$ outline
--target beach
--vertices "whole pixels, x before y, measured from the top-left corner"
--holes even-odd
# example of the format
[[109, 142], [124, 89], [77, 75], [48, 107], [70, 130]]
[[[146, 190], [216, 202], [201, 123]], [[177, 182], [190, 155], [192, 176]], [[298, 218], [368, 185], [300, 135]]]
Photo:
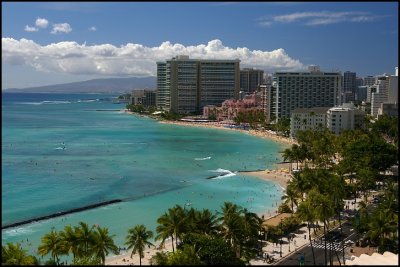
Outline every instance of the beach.
[[243, 133], [248, 134], [266, 139], [275, 141], [287, 146], [289, 146], [293, 144], [296, 144], [296, 141], [292, 140], [292, 139], [280, 136], [277, 135], [269, 131], [254, 130], [254, 129], [249, 130], [245, 130], [225, 127], [225, 125], [221, 123], [217, 122], [199, 122], [177, 121], [170, 121], [162, 120], [164, 121], [159, 121], [159, 123], [171, 124], [188, 126], [201, 127], [217, 129], [221, 129], [235, 131], [239, 131]]

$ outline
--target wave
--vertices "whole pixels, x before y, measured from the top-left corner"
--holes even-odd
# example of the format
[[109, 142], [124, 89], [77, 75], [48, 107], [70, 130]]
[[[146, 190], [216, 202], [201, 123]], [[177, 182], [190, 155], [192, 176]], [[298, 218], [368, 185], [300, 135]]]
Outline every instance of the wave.
[[69, 104], [73, 102], [69, 101], [60, 101], [54, 100], [56, 101], [49, 101], [33, 102], [18, 102], [15, 104], [35, 105], [52, 104]]
[[196, 158], [194, 159], [198, 161], [201, 160], [207, 160], [211, 159], [211, 156], [207, 156], [209, 157], [201, 158]]
[[66, 148], [64, 147], [58, 147], [54, 149], [58, 150], [66, 150]]
[[219, 168], [220, 169], [215, 170], [211, 170], [212, 172], [216, 172], [220, 173], [220, 174], [216, 176], [212, 176], [207, 179], [220, 179], [229, 177], [234, 176], [237, 174], [233, 172], [232, 172], [229, 170], [227, 170]]
[[101, 100], [99, 99], [80, 99], [76, 102], [85, 102], [83, 103], [90, 102], [95, 102]]

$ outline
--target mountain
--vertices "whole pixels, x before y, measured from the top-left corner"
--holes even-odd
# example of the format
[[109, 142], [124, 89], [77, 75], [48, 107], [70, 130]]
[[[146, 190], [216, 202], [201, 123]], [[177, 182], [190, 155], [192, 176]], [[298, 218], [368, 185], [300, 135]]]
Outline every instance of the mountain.
[[43, 86], [36, 87], [20, 88], [21, 89], [13, 88], [5, 89], [4, 93], [5, 92], [28, 92], [55, 93], [122, 93], [129, 92], [136, 89], [156, 89], [156, 77], [144, 77], [142, 78], [133, 77], [129, 78], [117, 78], [95, 79], [79, 82], [68, 83]]

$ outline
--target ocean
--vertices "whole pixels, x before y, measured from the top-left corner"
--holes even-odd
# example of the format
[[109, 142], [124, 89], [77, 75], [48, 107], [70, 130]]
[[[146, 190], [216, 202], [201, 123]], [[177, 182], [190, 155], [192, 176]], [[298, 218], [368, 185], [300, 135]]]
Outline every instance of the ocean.
[[[238, 132], [223, 130], [162, 124], [153, 119], [121, 112], [125, 105], [112, 102], [116, 95], [98, 94], [52, 94], [2, 93], [2, 226], [51, 214], [115, 199], [122, 199], [119, 203], [2, 230], [2, 244], [9, 242], [19, 242], [31, 253], [35, 252], [42, 236], [53, 229], [62, 230], [67, 224], [76, 225], [82, 220], [91, 225], [96, 224], [108, 228], [118, 246], [123, 247], [128, 229], [138, 224], [144, 224], [148, 229], [155, 231], [157, 218], [174, 205], [190, 206], [199, 209], [207, 208], [218, 212], [224, 201], [231, 201], [259, 214], [274, 211], [281, 200], [283, 189], [275, 183], [237, 173], [236, 171], [272, 168], [274, 164], [282, 161], [279, 152], [283, 150], [282, 144]], [[206, 179], [221, 174], [217, 179]]]

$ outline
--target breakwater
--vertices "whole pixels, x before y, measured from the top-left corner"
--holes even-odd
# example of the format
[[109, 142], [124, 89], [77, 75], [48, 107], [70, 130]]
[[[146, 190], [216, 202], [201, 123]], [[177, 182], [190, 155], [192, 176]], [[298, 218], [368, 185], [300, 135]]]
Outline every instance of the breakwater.
[[49, 219], [69, 214], [87, 210], [116, 203], [122, 202], [122, 200], [120, 199], [116, 199], [108, 201], [107, 201], [94, 204], [78, 208], [70, 209], [72, 210], [63, 211], [48, 215], [40, 217], [38, 217], [23, 221], [3, 226], [2, 225], [2, 230], [5, 229], [14, 227], [40, 221]]

